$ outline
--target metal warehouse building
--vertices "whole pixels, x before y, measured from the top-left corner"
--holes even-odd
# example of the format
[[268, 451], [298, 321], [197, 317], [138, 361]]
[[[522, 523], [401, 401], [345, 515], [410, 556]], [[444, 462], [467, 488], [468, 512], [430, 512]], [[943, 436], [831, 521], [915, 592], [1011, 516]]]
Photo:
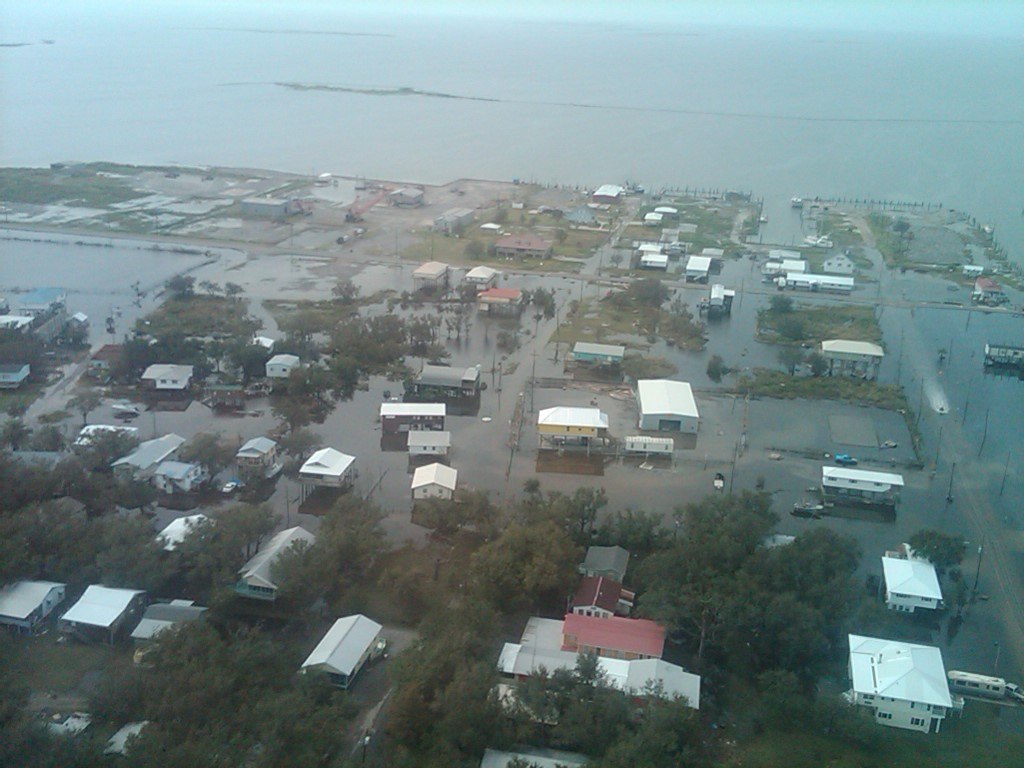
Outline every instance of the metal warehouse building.
[[637, 384], [637, 401], [639, 412], [639, 428], [643, 430], [666, 431], [675, 431], [693, 434], [697, 433], [699, 424], [699, 412], [689, 383], [663, 379], [639, 380]]

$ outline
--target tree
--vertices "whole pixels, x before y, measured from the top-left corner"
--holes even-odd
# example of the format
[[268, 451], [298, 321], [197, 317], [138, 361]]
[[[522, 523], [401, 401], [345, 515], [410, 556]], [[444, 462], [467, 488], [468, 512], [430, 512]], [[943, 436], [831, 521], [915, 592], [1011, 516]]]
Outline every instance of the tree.
[[320, 550], [305, 541], [296, 541], [279, 554], [272, 567], [272, 576], [278, 587], [276, 598], [283, 604], [293, 606], [300, 610], [308, 608], [315, 600], [323, 596], [330, 585], [332, 575], [323, 566]]
[[776, 332], [783, 338], [794, 342], [801, 341], [805, 336], [806, 331], [805, 322], [803, 318], [797, 314], [790, 313], [779, 316], [775, 324]]
[[241, 295], [244, 293], [244, 289], [239, 284], [232, 282], [226, 282], [224, 288], [225, 295], [232, 300], [236, 301], [240, 299]]
[[39, 451], [47, 451], [54, 452], [63, 450], [66, 442], [63, 431], [55, 425], [51, 424], [45, 424], [37, 429], [33, 435], [31, 441], [32, 449]]
[[88, 414], [97, 408], [103, 400], [98, 393], [90, 389], [79, 392], [68, 401], [68, 407], [80, 413], [83, 420], [83, 427], [87, 425]]
[[360, 292], [359, 288], [351, 279], [345, 278], [339, 278], [332, 290], [332, 294], [337, 302], [343, 305], [349, 305], [354, 303], [358, 297]]
[[803, 352], [799, 347], [791, 346], [784, 346], [779, 350], [778, 355], [779, 361], [787, 370], [791, 376], [795, 375], [796, 368], [803, 362], [804, 358]]
[[922, 557], [930, 561], [941, 573], [960, 564], [966, 551], [966, 542], [961, 535], [946, 534], [933, 529], [921, 529], [912, 535], [908, 542], [916, 556]]
[[204, 291], [209, 296], [213, 296], [220, 291], [220, 286], [212, 281], [206, 280], [198, 282], [198, 287]]
[[165, 282], [165, 288], [172, 298], [179, 299], [189, 298], [193, 296], [194, 292], [195, 278], [190, 276], [182, 275], [176, 275]]
[[31, 435], [31, 431], [27, 425], [19, 418], [10, 418], [4, 424], [0, 436], [0, 444], [8, 447], [14, 451], [18, 451]]
[[782, 315], [790, 313], [793, 309], [794, 303], [792, 298], [783, 294], [774, 294], [769, 301], [769, 307], [771, 312], [775, 314]]
[[471, 259], [479, 259], [483, 257], [485, 253], [485, 249], [483, 243], [474, 237], [467, 242], [464, 248], [464, 254]]
[[202, 432], [196, 434], [182, 446], [179, 453], [181, 460], [200, 464], [207, 472], [211, 481], [224, 469], [234, 461], [235, 449], [224, 441], [218, 433]]
[[826, 358], [820, 352], [814, 351], [807, 356], [807, 362], [813, 376], [818, 377], [822, 376], [829, 371], [829, 364]]
[[555, 233], [555, 237], [556, 241], [560, 244], [564, 244], [568, 236], [567, 231], [563, 228], [558, 228]]
[[719, 355], [715, 354], [709, 360], [707, 367], [707, 374], [710, 379], [717, 383], [721, 382], [722, 377], [728, 373], [729, 369], [725, 366], [723, 358]]
[[559, 604], [570, 589], [576, 575], [575, 565], [579, 560], [579, 552], [568, 535], [553, 522], [548, 521], [529, 526], [514, 523], [496, 540], [484, 545], [473, 555], [469, 570], [469, 579], [472, 590], [496, 607], [509, 610], [517, 606], [525, 608]]

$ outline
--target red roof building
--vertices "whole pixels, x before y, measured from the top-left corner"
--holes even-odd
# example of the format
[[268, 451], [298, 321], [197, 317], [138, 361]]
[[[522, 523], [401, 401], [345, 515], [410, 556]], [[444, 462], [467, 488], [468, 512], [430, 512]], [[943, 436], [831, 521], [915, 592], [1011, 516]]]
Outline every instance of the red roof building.
[[663, 653], [666, 634], [666, 630], [655, 622], [644, 619], [633, 619], [618, 617], [602, 618], [569, 613], [564, 616], [562, 650], [583, 653], [592, 653], [601, 657], [631, 660], [649, 658], [660, 659]]
[[530, 232], [504, 235], [495, 242], [496, 256], [501, 257], [526, 257], [545, 258], [551, 255], [552, 249], [551, 243]]
[[491, 288], [477, 293], [477, 303], [479, 311], [495, 314], [518, 314], [522, 304], [522, 293], [519, 289], [511, 288]]
[[605, 577], [583, 577], [571, 604], [571, 612], [580, 615], [607, 618], [617, 615], [627, 615], [632, 608], [636, 594], [623, 588], [621, 583]]

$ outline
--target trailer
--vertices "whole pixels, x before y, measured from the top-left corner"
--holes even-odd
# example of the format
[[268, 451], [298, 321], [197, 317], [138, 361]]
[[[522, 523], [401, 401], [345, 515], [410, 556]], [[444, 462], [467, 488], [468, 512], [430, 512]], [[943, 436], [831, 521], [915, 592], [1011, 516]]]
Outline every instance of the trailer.
[[625, 452], [630, 454], [661, 455], [670, 456], [674, 450], [674, 442], [672, 438], [666, 437], [642, 436], [625, 436], [623, 447]]
[[1024, 693], [1018, 685], [1008, 682], [1003, 678], [956, 670], [950, 670], [947, 674], [950, 690], [971, 696], [996, 700], [1010, 699], [1019, 703], [1024, 703]]

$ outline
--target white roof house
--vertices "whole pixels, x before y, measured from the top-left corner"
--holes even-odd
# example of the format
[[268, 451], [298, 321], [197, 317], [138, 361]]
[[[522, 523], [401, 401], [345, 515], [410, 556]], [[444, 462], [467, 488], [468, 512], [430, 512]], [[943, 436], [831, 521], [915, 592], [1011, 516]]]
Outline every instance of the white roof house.
[[117, 630], [134, 608], [140, 607], [145, 598], [145, 592], [140, 590], [109, 588], [98, 585], [90, 585], [76, 603], [60, 617], [60, 625], [63, 631], [68, 631], [92, 628], [106, 630], [112, 643]]
[[874, 709], [876, 722], [884, 725], [928, 732], [933, 729], [937, 732], [948, 709], [955, 705], [950, 694], [940, 649], [934, 647], [861, 636], [850, 634], [849, 639], [850, 648], [849, 669], [854, 703]]
[[328, 447], [319, 450], [312, 454], [301, 467], [299, 473], [300, 478], [324, 485], [342, 485], [351, 479], [351, 472], [355, 457]]
[[650, 212], [644, 215], [643, 222], [645, 226], [657, 226], [661, 224], [663, 219], [663, 214], [656, 212]]
[[291, 354], [277, 354], [268, 359], [265, 365], [265, 375], [269, 378], [288, 378], [293, 370], [299, 366], [301, 361], [298, 356]]
[[650, 269], [662, 269], [667, 270], [669, 261], [668, 255], [659, 253], [646, 252], [641, 255], [640, 262], [640, 267]]
[[414, 284], [419, 285], [433, 285], [442, 283], [446, 280], [449, 270], [449, 265], [443, 262], [431, 261], [422, 264], [414, 270], [413, 275]]
[[886, 591], [886, 604], [891, 609], [903, 612], [914, 612], [917, 608], [934, 609], [942, 607], [943, 597], [934, 565], [926, 560], [915, 558], [906, 559], [884, 556], [882, 562]]
[[93, 444], [97, 438], [105, 434], [121, 434], [132, 437], [136, 437], [138, 433], [138, 429], [134, 427], [115, 425], [93, 424], [84, 426], [72, 445], [83, 447], [87, 447]]
[[258, 436], [247, 441], [236, 453], [236, 458], [255, 460], [259, 460], [276, 452], [277, 443], [272, 439], [262, 436]]
[[187, 389], [194, 373], [193, 366], [168, 364], [152, 364], [142, 373], [141, 380], [151, 382], [155, 390], [168, 390], [173, 391]]
[[690, 383], [665, 379], [644, 379], [637, 382], [637, 401], [639, 412], [639, 428], [644, 430], [677, 431], [688, 433], [697, 433], [699, 424], [699, 413]]
[[178, 518], [170, 522], [157, 536], [158, 541], [162, 542], [165, 551], [174, 551], [192, 532], [195, 528], [210, 519], [205, 515], [200, 513]]
[[303, 542], [310, 546], [315, 542], [316, 536], [300, 526], [296, 526], [279, 532], [254, 556], [241, 568], [239, 581], [235, 590], [246, 596], [268, 599], [274, 599], [277, 587], [272, 576], [273, 565], [281, 554], [295, 543]]
[[625, 190], [622, 186], [611, 184], [603, 184], [594, 191], [592, 196], [595, 198], [617, 199], [624, 194]]
[[380, 418], [401, 417], [444, 417], [446, 413], [446, 404], [442, 403], [382, 403], [379, 410]]
[[823, 340], [821, 343], [823, 353], [855, 355], [859, 355], [882, 358], [885, 354], [883, 348], [876, 344], [868, 342], [838, 339]]
[[7, 625], [30, 630], [40, 621], [48, 616], [57, 605], [64, 600], [66, 584], [44, 581], [20, 581], [0, 588], [0, 625]]
[[379, 645], [383, 626], [361, 614], [338, 618], [333, 625], [301, 665], [302, 670], [317, 669], [328, 673], [331, 679], [346, 688], [351, 681]]
[[171, 433], [158, 438], [142, 442], [135, 451], [117, 460], [111, 466], [116, 470], [121, 469], [143, 477], [151, 475], [160, 464], [173, 456], [185, 441], [184, 437]]
[[[531, 617], [527, 622], [519, 643], [505, 643], [498, 659], [499, 670], [503, 675], [520, 679], [530, 676], [543, 667], [549, 673], [559, 669], [574, 669], [579, 656], [578, 652], [562, 650], [563, 636], [563, 620]], [[700, 676], [687, 672], [678, 666], [659, 659], [640, 659], [628, 660], [599, 656], [596, 663], [610, 684], [619, 689], [640, 696], [649, 685], [660, 684], [662, 695], [669, 698], [684, 696], [690, 707], [698, 709], [700, 701]]]
[[538, 417], [538, 425], [558, 427], [574, 427], [590, 429], [607, 429], [609, 425], [608, 415], [594, 407], [557, 406], [540, 410]]
[[688, 258], [685, 270], [685, 276], [688, 281], [692, 281], [707, 280], [710, 271], [711, 258], [706, 256], [693, 255]]
[[128, 723], [114, 733], [108, 741], [104, 750], [104, 754], [112, 754], [127, 755], [129, 751], [128, 748], [129, 740], [138, 737], [150, 722], [148, 721], [137, 721]]
[[712, 247], [706, 247], [702, 249], [701, 255], [709, 260], [717, 258], [723, 258], [725, 253], [724, 249]]
[[456, 489], [458, 475], [457, 470], [439, 463], [433, 463], [415, 469], [411, 484], [413, 499], [439, 498], [451, 499]]
[[879, 504], [895, 504], [898, 499], [900, 490], [904, 485], [903, 477], [897, 474], [864, 470], [846, 467], [824, 466], [822, 470], [822, 493], [825, 498], [831, 500], [843, 500]]
[[499, 275], [498, 271], [488, 266], [481, 265], [473, 268], [468, 271], [465, 276], [465, 281], [480, 285], [489, 285], [493, 284]]

